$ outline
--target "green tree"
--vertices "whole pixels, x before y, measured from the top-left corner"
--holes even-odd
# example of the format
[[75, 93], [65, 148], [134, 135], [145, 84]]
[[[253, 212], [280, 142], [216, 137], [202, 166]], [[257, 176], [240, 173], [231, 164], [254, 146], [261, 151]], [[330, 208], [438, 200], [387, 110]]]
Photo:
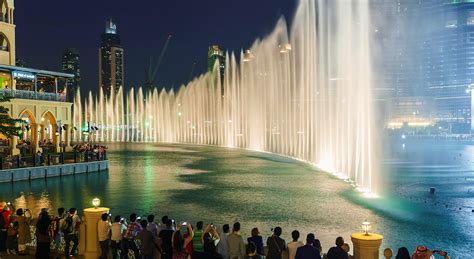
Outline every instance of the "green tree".
[[4, 103], [9, 102], [13, 98], [9, 96], [1, 96], [0, 94], [0, 133], [7, 137], [8, 138], [10, 138], [14, 136], [20, 136], [21, 134], [21, 126], [16, 126], [16, 123], [21, 124], [25, 123], [25, 121], [20, 119], [13, 119], [9, 114], [9, 109], [1, 105]]

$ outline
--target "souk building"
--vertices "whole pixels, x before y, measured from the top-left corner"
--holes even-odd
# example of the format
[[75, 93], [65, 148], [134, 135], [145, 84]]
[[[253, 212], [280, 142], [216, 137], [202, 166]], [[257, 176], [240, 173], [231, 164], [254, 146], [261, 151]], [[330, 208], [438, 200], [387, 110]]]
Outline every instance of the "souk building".
[[24, 120], [21, 136], [8, 139], [0, 134], [0, 153], [15, 155], [20, 153], [20, 149], [32, 153], [40, 150], [52, 152], [59, 152], [62, 146], [69, 150], [70, 143], [72, 116], [72, 103], [66, 101], [68, 79], [72, 79], [75, 75], [69, 74], [15, 66], [16, 56], [15, 32], [16, 26], [14, 22], [14, 0], [0, 0], [0, 95], [5, 96], [11, 96], [13, 100], [0, 104], [8, 108], [11, 117]]

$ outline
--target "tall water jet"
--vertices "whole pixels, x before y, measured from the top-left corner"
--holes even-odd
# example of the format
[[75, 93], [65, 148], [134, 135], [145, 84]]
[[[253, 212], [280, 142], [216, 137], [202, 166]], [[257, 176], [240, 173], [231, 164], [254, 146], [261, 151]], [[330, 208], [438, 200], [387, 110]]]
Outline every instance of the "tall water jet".
[[[277, 153], [316, 164], [321, 168], [353, 181], [363, 190], [374, 190], [374, 174], [376, 163], [374, 143], [372, 81], [369, 45], [369, 21], [367, 0], [328, 1], [300, 0], [290, 31], [284, 19], [280, 19], [272, 33], [260, 40], [256, 40], [250, 49], [240, 52], [240, 59], [233, 53], [226, 53], [226, 65], [222, 83], [216, 65], [214, 72], [202, 75], [185, 85], [181, 86], [177, 92], [161, 90], [143, 92], [141, 88], [129, 90], [125, 98], [121, 88], [118, 95], [107, 97], [101, 95], [95, 102], [91, 95], [83, 107], [80, 102], [80, 97], [76, 97], [74, 123], [80, 127], [84, 125], [94, 126], [87, 138], [93, 141], [119, 142], [124, 141], [183, 143], [217, 145]], [[77, 140], [85, 137], [78, 132], [75, 136]]]

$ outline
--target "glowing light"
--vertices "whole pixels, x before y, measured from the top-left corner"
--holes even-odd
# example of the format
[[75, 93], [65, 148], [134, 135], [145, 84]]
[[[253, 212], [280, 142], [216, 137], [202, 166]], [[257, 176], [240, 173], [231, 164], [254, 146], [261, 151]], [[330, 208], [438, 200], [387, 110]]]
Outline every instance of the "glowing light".
[[100, 205], [100, 199], [96, 197], [92, 200], [92, 205], [95, 206], [93, 207], [97, 209]]
[[366, 220], [362, 223], [362, 228], [365, 233], [366, 237], [367, 236], [369, 235], [369, 231], [371, 227], [371, 223]]
[[431, 123], [429, 122], [410, 122], [409, 121], [408, 126], [415, 127], [420, 127], [418, 126], [426, 127], [431, 125]]
[[406, 135], [404, 133], [401, 137], [402, 139], [406, 139]]
[[403, 125], [403, 123], [401, 122], [390, 122], [387, 124], [388, 128], [401, 128]]

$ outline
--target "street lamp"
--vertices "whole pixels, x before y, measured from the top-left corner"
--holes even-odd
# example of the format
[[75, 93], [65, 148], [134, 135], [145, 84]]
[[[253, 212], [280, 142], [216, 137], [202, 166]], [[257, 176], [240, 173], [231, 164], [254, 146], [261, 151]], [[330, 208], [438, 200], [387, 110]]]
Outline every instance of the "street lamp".
[[365, 236], [369, 236], [369, 232], [371, 225], [371, 223], [366, 220], [362, 223], [362, 228], [365, 233]]
[[92, 200], [92, 204], [96, 210], [100, 205], [100, 199], [96, 197]]

